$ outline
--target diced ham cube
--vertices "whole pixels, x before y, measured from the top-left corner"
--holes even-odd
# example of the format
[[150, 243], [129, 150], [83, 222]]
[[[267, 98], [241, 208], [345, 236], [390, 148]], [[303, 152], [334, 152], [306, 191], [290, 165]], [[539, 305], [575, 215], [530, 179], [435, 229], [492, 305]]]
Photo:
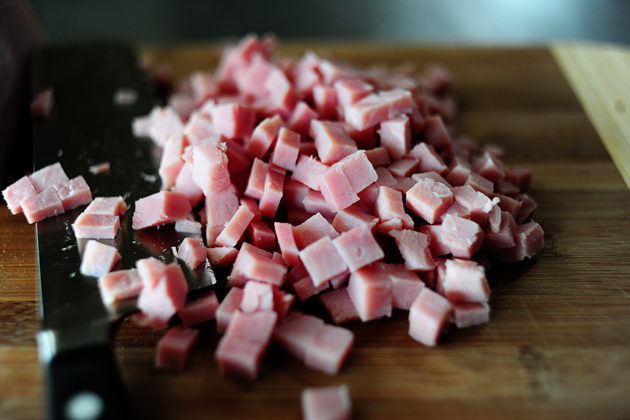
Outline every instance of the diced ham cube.
[[226, 268], [231, 267], [235, 260], [238, 254], [239, 250], [235, 248], [229, 247], [214, 247], [210, 248], [207, 248], [208, 259], [212, 267], [221, 268]]
[[366, 156], [374, 168], [380, 167], [387, 166], [391, 164], [391, 159], [390, 161], [389, 155], [386, 149], [382, 147], [377, 147], [370, 150], [365, 151]]
[[392, 285], [392, 307], [405, 310], [409, 310], [411, 306], [421, 291], [425, 286], [425, 284], [415, 273], [408, 270], [402, 265], [382, 264], [387, 275], [391, 281]]
[[411, 151], [411, 129], [409, 119], [407, 116], [401, 116], [381, 123], [378, 131], [380, 138], [380, 143], [381, 147], [385, 148], [389, 156], [393, 160], [397, 160]]
[[338, 387], [307, 388], [302, 391], [301, 399], [302, 405], [303, 420], [349, 420], [351, 416], [352, 406], [347, 386], [343, 385]]
[[269, 164], [255, 157], [253, 163], [248, 182], [246, 189], [244, 193], [247, 197], [250, 197], [256, 199], [260, 199], [263, 195], [266, 178], [269, 171]]
[[149, 116], [148, 135], [159, 147], [164, 147], [167, 141], [172, 137], [183, 133], [184, 127], [180, 116], [172, 107], [168, 106], [161, 108], [156, 106], [151, 112]]
[[292, 311], [288, 314], [283, 322], [277, 325], [273, 333], [273, 340], [287, 351], [302, 361], [305, 359], [308, 347], [310, 346], [314, 336], [318, 329], [324, 325], [324, 321], [312, 315], [303, 314], [299, 312]]
[[434, 171], [442, 176], [448, 172], [448, 168], [442, 159], [437, 153], [434, 148], [426, 143], [419, 143], [409, 152], [408, 156], [414, 158], [419, 159], [419, 167], [418, 165], [419, 172], [427, 172]]
[[418, 159], [412, 158], [406, 158], [402, 159], [398, 159], [386, 168], [392, 174], [397, 177], [409, 177], [416, 172], [419, 163]]
[[257, 125], [252, 134], [251, 139], [247, 145], [246, 151], [247, 155], [253, 158], [263, 159], [277, 138], [280, 130], [283, 126], [283, 119], [278, 115], [265, 119]]
[[162, 154], [159, 170], [159, 174], [162, 180], [162, 189], [169, 190], [175, 185], [176, 180], [185, 162], [181, 159], [181, 156], [184, 152], [184, 148], [189, 144], [183, 135], [179, 135], [170, 138], [165, 144]]
[[320, 119], [325, 120], [337, 119], [337, 91], [332, 87], [318, 84], [313, 87], [313, 102]]
[[189, 81], [192, 95], [197, 106], [201, 105], [202, 103], [211, 98], [216, 96], [219, 92], [219, 88], [211, 73], [194, 72], [189, 76]]
[[136, 201], [132, 227], [136, 230], [145, 228], [174, 222], [185, 217], [192, 209], [187, 197], [183, 194], [175, 192], [166, 191], [162, 191]]
[[226, 153], [228, 160], [228, 173], [233, 174], [243, 171], [249, 167], [252, 162], [250, 158], [246, 155], [245, 150], [240, 143], [233, 139], [231, 139], [226, 141]]
[[453, 256], [461, 258], [471, 258], [480, 248], [484, 240], [484, 236], [483, 232], [478, 224], [474, 222], [457, 216], [447, 215], [442, 223], [443, 231], [441, 236], [442, 240], [449, 248]]
[[275, 232], [279, 247], [283, 257], [289, 266], [295, 266], [300, 264], [299, 256], [299, 249], [296, 243], [292, 226], [288, 223], [275, 222], [274, 225]]
[[49, 116], [53, 106], [54, 100], [53, 92], [52, 88], [47, 88], [37, 94], [33, 100], [30, 105], [30, 112], [34, 117], [45, 118]]
[[447, 299], [425, 287], [422, 290], [410, 308], [409, 317], [409, 335], [414, 339], [429, 347], [436, 346], [438, 337], [446, 324], [447, 324], [452, 307]]
[[64, 213], [63, 204], [59, 196], [54, 188], [50, 188], [44, 191], [28, 197], [21, 200], [20, 206], [27, 220], [31, 224], [56, 215]]
[[327, 220], [319, 213], [312, 216], [307, 220], [301, 224], [293, 227], [293, 232], [298, 248], [303, 249], [309, 245], [326, 236], [333, 239], [340, 235]]
[[354, 341], [354, 334], [349, 330], [341, 327], [324, 324], [318, 328], [306, 352], [304, 361], [306, 365], [310, 367], [331, 375], [339, 373], [342, 365], [352, 348]]
[[472, 170], [470, 165], [467, 161], [460, 157], [455, 156], [451, 162], [450, 167], [450, 171], [445, 175], [445, 179], [453, 186], [461, 186], [465, 184]]
[[92, 197], [90, 189], [84, 178], [81, 175], [68, 181], [55, 185], [54, 187], [63, 205], [64, 211], [68, 211], [89, 203], [92, 201]]
[[344, 116], [346, 123], [358, 130], [363, 130], [377, 125], [384, 121], [394, 118], [399, 114], [410, 113], [412, 109], [412, 100], [410, 91], [398, 90], [392, 90], [390, 91], [382, 91], [378, 93], [372, 93], [355, 103], [344, 107]]
[[430, 171], [428, 172], [417, 173], [412, 175], [411, 176], [412, 180], [416, 182], [420, 181], [421, 179], [430, 178], [437, 182], [440, 182], [452, 189], [452, 185], [436, 172], [434, 171]]
[[318, 113], [309, 106], [309, 105], [302, 101], [299, 101], [296, 106], [292, 114], [287, 123], [287, 126], [292, 130], [300, 134], [304, 135], [308, 134], [309, 129], [311, 120], [319, 118]]
[[365, 322], [387, 316], [390, 317], [392, 310], [392, 283], [390, 278], [388, 277], [382, 264], [373, 264], [352, 273], [350, 277], [347, 290], [350, 297], [362, 321]]
[[22, 212], [20, 202], [25, 199], [33, 196], [37, 194], [37, 191], [28, 177], [24, 176], [14, 183], [3, 190], [2, 194], [7, 206], [12, 213], [13, 214], [17, 214]]
[[374, 86], [360, 79], [354, 78], [348, 78], [340, 80], [333, 83], [333, 86], [336, 92], [338, 104], [342, 107], [354, 104], [374, 91]]
[[449, 153], [452, 148], [452, 142], [449, 134], [444, 124], [443, 119], [439, 116], [431, 116], [426, 119], [423, 128], [424, 137], [428, 145], [432, 146], [437, 151], [447, 150]]
[[531, 258], [544, 247], [544, 233], [540, 225], [533, 221], [528, 222], [528, 223], [516, 226], [515, 239], [516, 245], [511, 248], [499, 250], [495, 252], [495, 256], [498, 262], [515, 262], [524, 260], [526, 258]]
[[335, 213], [330, 207], [321, 191], [317, 191], [309, 189], [302, 202], [302, 206], [305, 211], [311, 214], [321, 213], [326, 219], [334, 218]]
[[370, 230], [373, 230], [376, 225], [378, 218], [364, 212], [357, 206], [350, 206], [336, 214], [332, 224], [333, 228], [338, 232], [346, 232], [362, 224], [367, 224]]
[[466, 328], [475, 325], [481, 324], [489, 321], [490, 312], [490, 308], [488, 304], [484, 302], [451, 302], [453, 310], [452, 313], [452, 320], [458, 328]]
[[[299, 255], [301, 260], [308, 272], [315, 286], [319, 286], [338, 275], [342, 274], [348, 269], [347, 265], [330, 238], [331, 237], [325, 236], [300, 251]], [[327, 263], [322, 264], [322, 260]]]
[[230, 175], [228, 169], [228, 165], [227, 148], [225, 143], [225, 139], [220, 136], [215, 136], [192, 147], [193, 179], [207, 197], [216, 192], [221, 191], [227, 188], [231, 185]]
[[505, 172], [504, 167], [500, 160], [488, 153], [484, 153], [480, 158], [476, 160], [472, 169], [480, 175], [494, 183], [501, 180], [505, 177]]
[[254, 343], [258, 343], [262, 345], [265, 350], [270, 342], [275, 325], [277, 321], [277, 315], [274, 311], [261, 309], [257, 311], [248, 313], [237, 310], [234, 313], [227, 328], [225, 335], [245, 340]]
[[312, 120], [310, 125], [309, 134], [314, 139], [317, 150], [322, 163], [327, 164], [332, 164], [357, 151], [357, 147], [355, 143], [339, 123], [328, 121]]
[[224, 190], [213, 193], [211, 197], [206, 197], [205, 205], [206, 219], [206, 242], [207, 246], [213, 246], [216, 239], [225, 227], [225, 224], [229, 222], [238, 209], [239, 205], [239, 201], [236, 188], [231, 185]]
[[257, 343], [242, 339], [235, 336], [231, 336], [226, 334], [220, 340], [216, 350], [215, 354], [220, 370], [223, 375], [241, 377], [246, 379], [253, 380], [258, 376], [262, 359], [265, 352], [265, 347], [262, 343]]
[[191, 144], [196, 144], [220, 133], [215, 128], [211, 120], [210, 114], [205, 114], [198, 111], [193, 111], [188, 120], [184, 129], [183, 133]]
[[399, 250], [405, 261], [405, 267], [410, 270], [419, 271], [426, 271], [435, 268], [435, 263], [429, 245], [429, 237], [422, 233], [406, 229], [398, 231], [391, 231], [390, 235], [394, 237], [398, 246]]
[[100, 277], [98, 281], [98, 285], [102, 300], [107, 305], [109, 305], [116, 301], [137, 297], [141, 292], [143, 285], [136, 268], [112, 272]]
[[128, 208], [125, 202], [121, 196], [115, 197], [98, 197], [94, 198], [84, 211], [86, 213], [115, 216], [119, 216], [125, 213]]
[[492, 194], [494, 190], [494, 186], [492, 182], [486, 179], [480, 175], [474, 172], [471, 172], [466, 180], [465, 185], [470, 185], [474, 189], [487, 195]]
[[295, 171], [297, 159], [300, 151], [300, 135], [293, 131], [282, 126], [279, 131], [277, 140], [271, 162], [275, 165], [286, 170]]
[[37, 192], [40, 193], [61, 183], [69, 181], [69, 179], [59, 162], [52, 164], [38, 170], [29, 176], [29, 179]]
[[274, 252], [276, 249], [276, 238], [274, 233], [272, 229], [265, 223], [261, 221], [252, 221], [248, 227], [247, 231], [249, 239], [254, 246], [269, 252]]
[[358, 204], [366, 210], [371, 212], [376, 202], [378, 195], [378, 188], [375, 183], [370, 185], [365, 189], [358, 194], [360, 200]]
[[310, 276], [307, 276], [293, 283], [293, 289], [299, 300], [303, 301], [309, 298], [329, 289], [329, 282], [325, 282], [318, 286], [315, 286]]
[[174, 227], [176, 232], [186, 233], [201, 236], [202, 227], [201, 223], [194, 220], [186, 219], [180, 219], [175, 221]]
[[530, 170], [526, 168], [520, 167], [513, 167], [506, 170], [506, 179], [515, 185], [520, 189], [521, 193], [527, 193], [530, 187], [532, 174]]
[[478, 302], [488, 302], [490, 295], [490, 291], [485, 274], [484, 268], [475, 262], [468, 260], [456, 259], [447, 260], [445, 264], [445, 277], [442, 284], [445, 296], [451, 301]]
[[222, 247], [233, 247], [237, 244], [250, 223], [254, 218], [254, 214], [245, 207], [241, 205], [215, 241], [215, 245]]
[[437, 256], [447, 255], [451, 253], [451, 251], [447, 244], [442, 240], [443, 225], [426, 225], [420, 227], [419, 231], [425, 234], [430, 237], [430, 248], [432, 253]]
[[444, 184], [435, 181], [429, 178], [419, 180], [406, 194], [406, 206], [429, 223], [433, 224], [438, 217], [453, 203], [453, 194], [450, 188]]
[[516, 222], [510, 213], [506, 212], [501, 212], [501, 220], [499, 228], [495, 233], [490, 225], [484, 228], [484, 241], [482, 245], [482, 249], [487, 250], [491, 250], [512, 248], [515, 244]]
[[331, 211], [336, 212], [342, 210], [359, 201], [359, 198], [352, 187], [350, 182], [340, 167], [334, 165], [317, 178], [319, 187], [323, 196]]
[[120, 228], [120, 218], [117, 216], [94, 214], [86, 213], [84, 212], [76, 219], [72, 226], [75, 236], [79, 238], [110, 239], [116, 236]]
[[232, 287], [219, 306], [216, 311], [215, 316], [217, 323], [217, 331], [220, 333], [224, 333], [230, 323], [233, 313], [240, 308], [243, 295], [243, 288]]
[[259, 205], [262, 215], [270, 218], [274, 218], [283, 195], [284, 180], [286, 171], [283, 169], [271, 166], [266, 176], [263, 193], [260, 198]]
[[177, 325], [169, 330], [158, 342], [157, 346], [157, 350], [155, 363], [157, 367], [172, 369], [182, 371], [184, 370], [189, 360], [193, 350], [197, 343], [199, 334], [199, 330], [186, 327], [187, 326]]
[[207, 248], [203, 244], [202, 239], [185, 238], [177, 251], [177, 257], [185, 262], [187, 266], [193, 270], [200, 264], [206, 260], [207, 256]]
[[288, 268], [283, 264], [273, 260], [268, 252], [244, 242], [235, 261], [230, 275], [228, 279], [228, 286], [243, 284], [249, 280], [254, 280], [274, 285], [280, 287], [284, 282]]
[[184, 194], [190, 202], [191, 207], [196, 207], [203, 199], [204, 195], [201, 189], [194, 181], [193, 177], [194, 169], [191, 163], [186, 162], [179, 173], [172, 191]]
[[273, 310], [274, 302], [273, 289], [271, 285], [254, 281], [248, 281], [243, 288], [243, 296], [241, 301], [240, 310], [245, 313], [260, 311], [269, 311]]
[[148, 258], [136, 262], [137, 269], [143, 284], [143, 288], [139, 296], [137, 304], [138, 308], [148, 316], [150, 325], [156, 328], [164, 328], [175, 313], [185, 305], [188, 288], [182, 269], [177, 263], [167, 265], [154, 258]]
[[398, 185], [398, 188], [394, 188], [399, 191], [400, 191], [405, 194], [414, 186], [415, 186], [416, 182], [412, 177], [396, 177], [394, 178]]
[[385, 257], [385, 254], [376, 241], [368, 225], [361, 224], [351, 230], [343, 233], [332, 241], [337, 250], [352, 273], [372, 263]]
[[338, 325], [343, 323], [360, 320], [359, 315], [353, 303], [348, 294], [347, 287], [342, 287], [319, 295], [319, 299], [321, 304], [331, 317], [334, 324]]
[[522, 224], [530, 220], [532, 216], [535, 212], [537, 208], [537, 205], [534, 201], [528, 194], [522, 194], [516, 197], [521, 201], [521, 205], [515, 218], [517, 224]]
[[213, 107], [210, 111], [213, 123], [218, 132], [228, 138], [248, 138], [252, 133], [254, 128], [255, 118], [255, 109], [249, 106], [233, 103], [221, 103]]
[[87, 243], [83, 252], [80, 268], [80, 272], [84, 275], [89, 276], [99, 277], [103, 276], [111, 271], [116, 263], [121, 260], [121, 255], [116, 248], [108, 245], [106, 245], [94, 240], [87, 241]]
[[292, 179], [300, 182], [312, 189], [320, 191], [320, 188], [318, 182], [318, 177], [328, 170], [329, 166], [322, 163], [318, 160], [309, 156], [304, 155], [300, 155], [295, 170], [292, 175]]
[[354, 192], [358, 194], [378, 179], [378, 175], [363, 150], [359, 150], [346, 157], [335, 164], [334, 166], [339, 167], [348, 180]]
[[374, 209], [381, 222], [385, 222], [397, 219], [401, 219], [401, 225], [403, 229], [414, 229], [414, 223], [410, 216], [406, 214], [403, 206], [402, 195], [401, 193], [385, 186], [381, 186], [379, 189], [379, 194]]
[[202, 296], [188, 302], [178, 311], [178, 316], [186, 327], [191, 326], [210, 320], [215, 319], [216, 314], [219, 304], [215, 290], [206, 291]]

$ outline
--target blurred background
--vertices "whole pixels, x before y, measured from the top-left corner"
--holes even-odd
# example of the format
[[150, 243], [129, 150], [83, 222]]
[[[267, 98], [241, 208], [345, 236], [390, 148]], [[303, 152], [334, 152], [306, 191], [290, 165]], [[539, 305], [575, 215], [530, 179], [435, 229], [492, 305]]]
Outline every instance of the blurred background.
[[630, 1], [611, 0], [311, 0], [55, 0], [31, 0], [32, 5], [41, 22], [49, 41], [56, 42], [109, 38], [118, 38], [147, 44], [196, 43], [241, 36], [250, 32], [273, 32], [284, 40], [301, 39], [324, 39], [365, 40], [383, 42], [468, 44], [539, 44], [556, 39], [573, 39], [601, 41], [630, 44]]

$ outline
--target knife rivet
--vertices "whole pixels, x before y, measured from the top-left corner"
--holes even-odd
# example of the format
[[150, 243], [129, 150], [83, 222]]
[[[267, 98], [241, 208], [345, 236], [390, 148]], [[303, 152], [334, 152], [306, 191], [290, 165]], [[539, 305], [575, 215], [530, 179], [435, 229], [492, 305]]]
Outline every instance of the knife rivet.
[[99, 418], [103, 411], [104, 405], [100, 396], [92, 392], [85, 391], [74, 395], [67, 402], [65, 408], [65, 415], [68, 420], [94, 420]]

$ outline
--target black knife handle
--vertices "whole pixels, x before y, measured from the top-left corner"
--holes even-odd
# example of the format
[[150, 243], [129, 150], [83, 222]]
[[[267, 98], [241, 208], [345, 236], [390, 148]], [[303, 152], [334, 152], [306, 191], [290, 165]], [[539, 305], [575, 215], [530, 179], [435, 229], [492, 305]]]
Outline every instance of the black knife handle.
[[66, 351], [55, 355], [47, 365], [47, 375], [49, 387], [49, 404], [51, 416], [51, 420], [122, 420], [136, 418], [129, 396], [122, 381], [111, 346], [103, 344], [74, 351]]

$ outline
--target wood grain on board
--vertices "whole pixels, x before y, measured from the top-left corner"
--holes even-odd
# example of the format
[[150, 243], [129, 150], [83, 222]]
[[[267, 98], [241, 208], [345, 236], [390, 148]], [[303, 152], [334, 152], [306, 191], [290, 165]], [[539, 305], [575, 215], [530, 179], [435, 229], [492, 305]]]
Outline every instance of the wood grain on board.
[[[490, 323], [462, 330], [451, 328], [436, 348], [428, 349], [407, 336], [407, 314], [396, 310], [392, 317], [367, 324], [352, 323], [347, 326], [355, 333], [355, 347], [338, 377], [310, 370], [283, 351], [275, 349], [264, 360], [260, 379], [252, 383], [225, 378], [219, 374], [213, 353], [219, 337], [212, 322], [202, 326], [200, 342], [185, 373], [157, 370], [153, 368], [154, 345], [163, 333], [140, 328], [127, 321], [121, 327], [115, 345], [123, 375], [141, 414], [151, 419], [301, 419], [299, 394], [304, 387], [347, 384], [354, 404], [354, 419], [511, 418], [630, 418], [630, 192], [584, 109], [549, 50], [542, 48], [441, 48], [332, 44], [295, 44], [281, 46], [281, 53], [299, 55], [307, 48], [360, 65], [413, 63], [420, 70], [429, 63], [440, 62], [453, 70], [459, 102], [458, 132], [481, 142], [502, 145], [507, 164], [528, 166], [534, 171], [531, 194], [539, 205], [534, 219], [544, 227], [546, 246], [533, 260], [494, 268], [489, 274], [492, 290]], [[43, 418], [45, 389], [36, 356], [35, 334], [39, 327], [34, 228], [2, 206], [0, 216], [0, 419], [34, 419]], [[218, 50], [207, 47], [179, 47], [167, 49], [149, 49], [156, 61], [169, 63], [176, 76], [184, 76], [194, 70], [214, 68]]]

